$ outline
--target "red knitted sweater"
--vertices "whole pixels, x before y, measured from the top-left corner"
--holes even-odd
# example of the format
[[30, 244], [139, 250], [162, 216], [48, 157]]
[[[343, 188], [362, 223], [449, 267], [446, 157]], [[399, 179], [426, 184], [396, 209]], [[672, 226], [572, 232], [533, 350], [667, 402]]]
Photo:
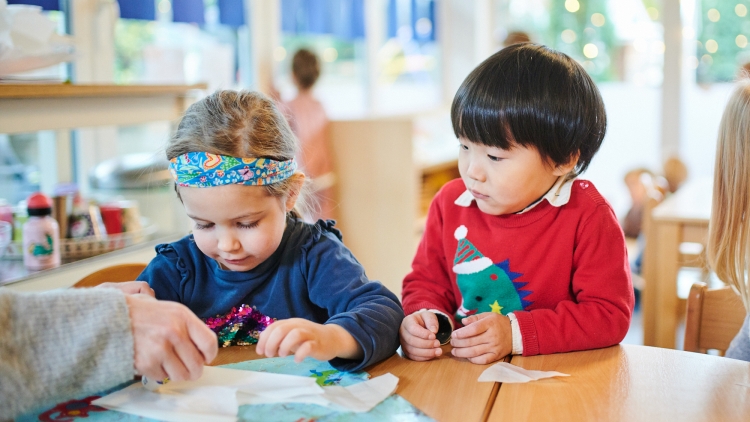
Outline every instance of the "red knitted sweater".
[[421, 309], [435, 309], [456, 317], [456, 323], [466, 315], [484, 312], [515, 313], [522, 336], [524, 355], [548, 354], [605, 347], [619, 343], [627, 332], [634, 304], [634, 298], [623, 233], [610, 206], [589, 180], [574, 180], [568, 204], [556, 208], [545, 199], [525, 213], [497, 216], [484, 214], [473, 201], [467, 208], [453, 203], [466, 190], [463, 182], [459, 178], [446, 184], [433, 201], [429, 211], [425, 231], [412, 265], [412, 271], [404, 278], [402, 296], [406, 316]]

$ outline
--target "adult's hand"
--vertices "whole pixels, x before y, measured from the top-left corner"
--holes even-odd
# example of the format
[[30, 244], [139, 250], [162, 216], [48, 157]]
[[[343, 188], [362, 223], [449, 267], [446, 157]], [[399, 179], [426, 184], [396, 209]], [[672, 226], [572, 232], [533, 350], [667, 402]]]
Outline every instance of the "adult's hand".
[[173, 381], [198, 379], [202, 373], [204, 365], [212, 362], [218, 352], [218, 343], [216, 335], [194, 314], [185, 306], [176, 302], [158, 301], [149, 296], [140, 294], [125, 297], [130, 314], [134, 341], [134, 365], [137, 373], [155, 380], [160, 380], [168, 377]]

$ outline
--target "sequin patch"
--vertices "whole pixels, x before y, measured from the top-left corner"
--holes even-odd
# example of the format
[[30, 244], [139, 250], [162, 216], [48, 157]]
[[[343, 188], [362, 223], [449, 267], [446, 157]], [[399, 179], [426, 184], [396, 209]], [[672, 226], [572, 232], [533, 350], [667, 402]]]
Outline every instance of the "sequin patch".
[[257, 343], [261, 332], [276, 320], [261, 313], [256, 308], [246, 304], [242, 304], [239, 308], [233, 307], [231, 311], [223, 316], [209, 317], [204, 320], [207, 326], [217, 334], [219, 347], [239, 346], [245, 346]]

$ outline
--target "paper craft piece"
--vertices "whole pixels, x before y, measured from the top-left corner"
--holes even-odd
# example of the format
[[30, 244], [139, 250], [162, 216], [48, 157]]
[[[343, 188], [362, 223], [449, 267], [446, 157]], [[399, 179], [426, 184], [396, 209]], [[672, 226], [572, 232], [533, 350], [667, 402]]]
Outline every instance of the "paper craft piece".
[[389, 373], [348, 387], [332, 386], [322, 388], [322, 394], [311, 395], [302, 393], [296, 395], [291, 392], [267, 394], [247, 391], [241, 388], [238, 393], [238, 404], [243, 405], [249, 405], [279, 403], [299, 403], [314, 404], [327, 407], [333, 406], [340, 410], [360, 413], [367, 412], [395, 392], [399, 378]]
[[388, 373], [367, 381], [347, 387], [332, 386], [328, 387], [324, 387], [324, 397], [330, 402], [344, 409], [360, 413], [369, 411], [386, 398], [395, 392], [398, 384], [398, 377]]
[[566, 377], [571, 375], [553, 371], [547, 371], [529, 370], [504, 362], [500, 362], [488, 368], [479, 376], [478, 381], [483, 382], [519, 383], [524, 383], [541, 379], [561, 376]]
[[212, 420], [221, 421], [236, 421], [239, 406], [248, 404], [301, 403], [315, 404], [323, 406], [334, 406], [346, 411], [367, 412], [394, 392], [399, 378], [389, 374], [347, 387], [332, 386], [323, 388], [318, 385], [315, 378], [210, 367], [205, 367], [203, 375], [199, 380], [178, 382], [173, 381], [163, 385], [156, 392], [147, 390], [142, 384], [137, 383], [92, 402], [96, 405], [121, 412], [168, 421], [180, 421], [199, 422]]
[[224, 422], [236, 422], [238, 407], [236, 392], [236, 388], [226, 387], [211, 387], [197, 388], [178, 393], [156, 392], [149, 391], [139, 383], [135, 383], [121, 390], [96, 400], [92, 404], [109, 409], [142, 417], [171, 422], [207, 422], [211, 421]]

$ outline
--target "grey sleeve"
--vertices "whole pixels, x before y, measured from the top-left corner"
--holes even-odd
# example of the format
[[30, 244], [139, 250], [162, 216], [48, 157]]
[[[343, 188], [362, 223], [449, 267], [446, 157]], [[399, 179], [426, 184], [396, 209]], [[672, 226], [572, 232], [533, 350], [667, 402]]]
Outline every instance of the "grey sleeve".
[[0, 289], [0, 420], [14, 417], [22, 413], [60, 400], [97, 392], [132, 379], [134, 375], [134, 345], [129, 313], [124, 294], [114, 289], [79, 289], [61, 290], [39, 293], [21, 293]]

